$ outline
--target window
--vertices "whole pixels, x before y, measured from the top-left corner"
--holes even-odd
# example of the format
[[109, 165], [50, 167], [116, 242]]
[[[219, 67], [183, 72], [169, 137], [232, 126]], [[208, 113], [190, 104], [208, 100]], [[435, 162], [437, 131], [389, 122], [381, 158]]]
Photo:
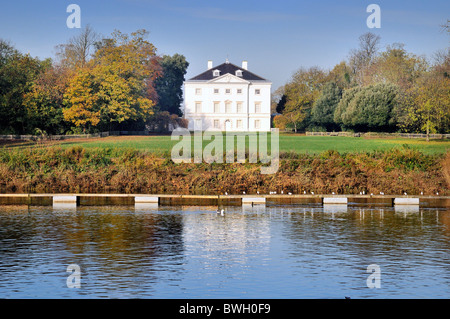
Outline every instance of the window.
[[220, 103], [218, 102], [214, 102], [214, 113], [220, 113]]
[[219, 94], [219, 89], [217, 88], [214, 89], [214, 94]]
[[216, 129], [220, 128], [220, 125], [219, 120], [214, 120], [214, 128], [218, 128]]
[[261, 113], [261, 104], [260, 102], [256, 102], [255, 105], [255, 113]]
[[196, 102], [195, 105], [195, 112], [197, 113], [201, 113], [202, 111], [202, 107], [201, 102]]
[[202, 91], [202, 89], [200, 88], [196, 88], [195, 91], [196, 96], [197, 95], [201, 95]]
[[213, 72], [213, 76], [216, 77], [220, 76], [220, 70], [214, 70]]
[[242, 94], [242, 89], [237, 89], [237, 94]]
[[236, 70], [235, 75], [239, 77], [242, 77], [242, 70]]
[[254, 124], [255, 122], [255, 129], [260, 129], [260, 120], [255, 120]]
[[255, 95], [260, 95], [261, 91], [260, 93], [260, 89], [255, 89]]
[[242, 129], [243, 128], [243, 124], [241, 119], [240, 121], [239, 118], [236, 123], [237, 123], [237, 128]]
[[231, 102], [226, 102], [225, 108], [225, 112], [227, 113], [231, 113], [232, 111], [232, 106]]
[[225, 92], [226, 94], [230, 94], [231, 93], [231, 89], [226, 89]]
[[237, 111], [235, 112], [239, 113], [243, 113], [243, 103], [241, 102], [237, 102]]

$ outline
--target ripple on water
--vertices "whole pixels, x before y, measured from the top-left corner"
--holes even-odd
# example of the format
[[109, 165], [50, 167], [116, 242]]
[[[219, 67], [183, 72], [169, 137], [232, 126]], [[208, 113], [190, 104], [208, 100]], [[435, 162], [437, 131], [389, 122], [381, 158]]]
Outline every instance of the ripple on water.
[[[80, 207], [75, 211], [55, 211], [47, 207], [33, 207], [25, 210], [19, 207], [0, 207], [0, 297], [11, 298], [291, 298], [341, 298], [346, 295], [356, 298], [450, 298], [449, 210], [422, 210], [418, 213], [399, 213], [390, 208], [365, 209], [357, 208], [342, 212], [325, 212], [319, 207], [278, 207], [244, 211], [239, 207], [228, 207], [224, 217], [215, 213], [215, 208], [188, 207], [183, 209], [166, 207], [159, 210], [139, 211], [126, 207]], [[81, 267], [82, 289], [67, 289], [67, 266], [74, 263]], [[367, 289], [367, 267], [370, 263], [380, 265], [382, 289]]]

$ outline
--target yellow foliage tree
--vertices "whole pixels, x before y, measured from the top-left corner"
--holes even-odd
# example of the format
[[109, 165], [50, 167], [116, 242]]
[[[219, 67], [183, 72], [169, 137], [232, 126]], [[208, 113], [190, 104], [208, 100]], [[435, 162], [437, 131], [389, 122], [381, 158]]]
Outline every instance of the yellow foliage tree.
[[131, 38], [127, 35], [117, 31], [113, 33], [113, 38], [106, 41], [98, 49], [93, 59], [82, 68], [77, 70], [77, 75], [73, 78], [65, 95], [66, 108], [64, 112], [65, 119], [84, 129], [94, 127], [100, 123], [109, 129], [113, 123], [121, 123], [128, 120], [148, 119], [153, 113], [153, 107], [155, 103], [155, 98], [152, 92], [152, 83], [148, 83], [159, 74], [159, 69], [155, 63], [156, 49], [152, 44], [144, 39], [146, 33], [143, 29], [131, 34]]
[[278, 115], [274, 117], [273, 122], [275, 127], [281, 130], [285, 130], [286, 128], [286, 121], [287, 123], [285, 116], [281, 115]]
[[326, 79], [326, 73], [317, 67], [312, 67], [308, 69], [301, 68], [294, 74], [291, 81], [284, 86], [284, 92], [286, 99], [285, 107], [282, 113], [286, 121], [286, 124], [290, 124], [294, 127], [294, 131], [297, 132], [298, 127], [303, 120], [308, 116], [315, 101], [320, 93], [320, 90]]
[[408, 110], [410, 117], [418, 121], [422, 131], [425, 131], [427, 136], [427, 141], [429, 141], [429, 134], [434, 133], [439, 129], [444, 130], [448, 130], [448, 126], [450, 119], [450, 78], [442, 76], [431, 76], [431, 75], [422, 79], [419, 83], [414, 92], [414, 98], [417, 108]]
[[89, 68], [78, 69], [78, 73], [71, 77], [68, 83], [68, 86], [64, 95], [64, 104], [69, 107], [63, 110], [64, 119], [73, 123], [77, 127], [81, 127], [84, 132], [89, 131], [91, 127], [95, 127], [100, 121], [100, 110], [99, 99], [96, 93], [96, 85], [92, 74]]

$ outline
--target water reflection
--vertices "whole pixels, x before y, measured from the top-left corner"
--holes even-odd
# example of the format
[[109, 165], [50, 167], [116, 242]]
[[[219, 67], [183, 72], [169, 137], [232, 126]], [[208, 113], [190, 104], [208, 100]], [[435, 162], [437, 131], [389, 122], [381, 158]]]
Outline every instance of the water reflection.
[[333, 214], [336, 213], [340, 213], [347, 212], [348, 208], [347, 209], [347, 205], [337, 204], [324, 204], [323, 206], [323, 210], [325, 213], [329, 213]]
[[75, 212], [77, 208], [77, 204], [75, 203], [54, 203], [52, 207], [54, 211], [67, 211], [69, 210]]
[[419, 210], [419, 205], [397, 205], [395, 206], [395, 210], [396, 212], [411, 213], [419, 213], [420, 209]]
[[211, 276], [217, 272], [225, 276], [234, 276], [238, 274], [234, 271], [245, 271], [245, 267], [249, 265], [249, 260], [257, 258], [264, 262], [264, 256], [266, 256], [270, 245], [270, 220], [266, 216], [261, 214], [266, 210], [264, 208], [255, 206], [254, 210], [245, 209], [241, 210], [237, 209], [226, 209], [223, 216], [213, 211], [207, 211], [203, 213], [201, 220], [197, 214], [183, 214], [183, 239], [185, 243], [185, 248], [188, 255], [198, 254], [200, 258], [195, 260], [196, 266], [205, 269], [206, 271], [211, 270]]
[[[20, 207], [0, 207], [0, 297], [33, 298], [78, 298], [82, 297], [131, 298], [341, 298], [346, 295], [355, 298], [448, 298], [450, 294], [450, 232], [450, 211], [431, 209], [403, 209], [384, 207], [373, 209], [341, 205], [337, 207], [295, 206], [268, 207], [256, 205], [239, 207], [224, 207], [225, 215], [217, 214], [217, 207], [80, 207], [76, 208]], [[70, 289], [66, 287], [66, 267], [70, 264], [79, 264], [82, 274], [82, 289]], [[382, 272], [382, 289], [370, 289], [366, 287], [367, 267], [370, 263], [379, 265]]]

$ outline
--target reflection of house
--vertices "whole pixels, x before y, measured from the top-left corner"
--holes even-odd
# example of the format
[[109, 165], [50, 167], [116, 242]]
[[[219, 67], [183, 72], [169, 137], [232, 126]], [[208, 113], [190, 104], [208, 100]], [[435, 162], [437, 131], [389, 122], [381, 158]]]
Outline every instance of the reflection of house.
[[193, 131], [196, 126], [204, 130], [210, 128], [233, 131], [270, 131], [270, 116], [271, 82], [247, 70], [247, 61], [242, 61], [242, 68], [227, 61], [219, 66], [213, 67], [212, 61], [208, 61], [208, 70], [184, 82], [184, 116], [189, 122], [189, 129]]
[[185, 250], [187, 255], [193, 254], [193, 251], [201, 251], [205, 263], [222, 267], [227, 267], [222, 263], [227, 262], [233, 264], [237, 262], [244, 263], [250, 255], [264, 257], [269, 253], [271, 240], [270, 221], [269, 215], [262, 214], [258, 216], [258, 212], [262, 212], [266, 210], [262, 204], [258, 209], [252, 208], [242, 209], [242, 214], [238, 208], [226, 211], [225, 216], [221, 216], [210, 210], [206, 212], [199, 217], [199, 207], [188, 207], [184, 210], [192, 210], [198, 213], [190, 214], [183, 214], [183, 239]]

